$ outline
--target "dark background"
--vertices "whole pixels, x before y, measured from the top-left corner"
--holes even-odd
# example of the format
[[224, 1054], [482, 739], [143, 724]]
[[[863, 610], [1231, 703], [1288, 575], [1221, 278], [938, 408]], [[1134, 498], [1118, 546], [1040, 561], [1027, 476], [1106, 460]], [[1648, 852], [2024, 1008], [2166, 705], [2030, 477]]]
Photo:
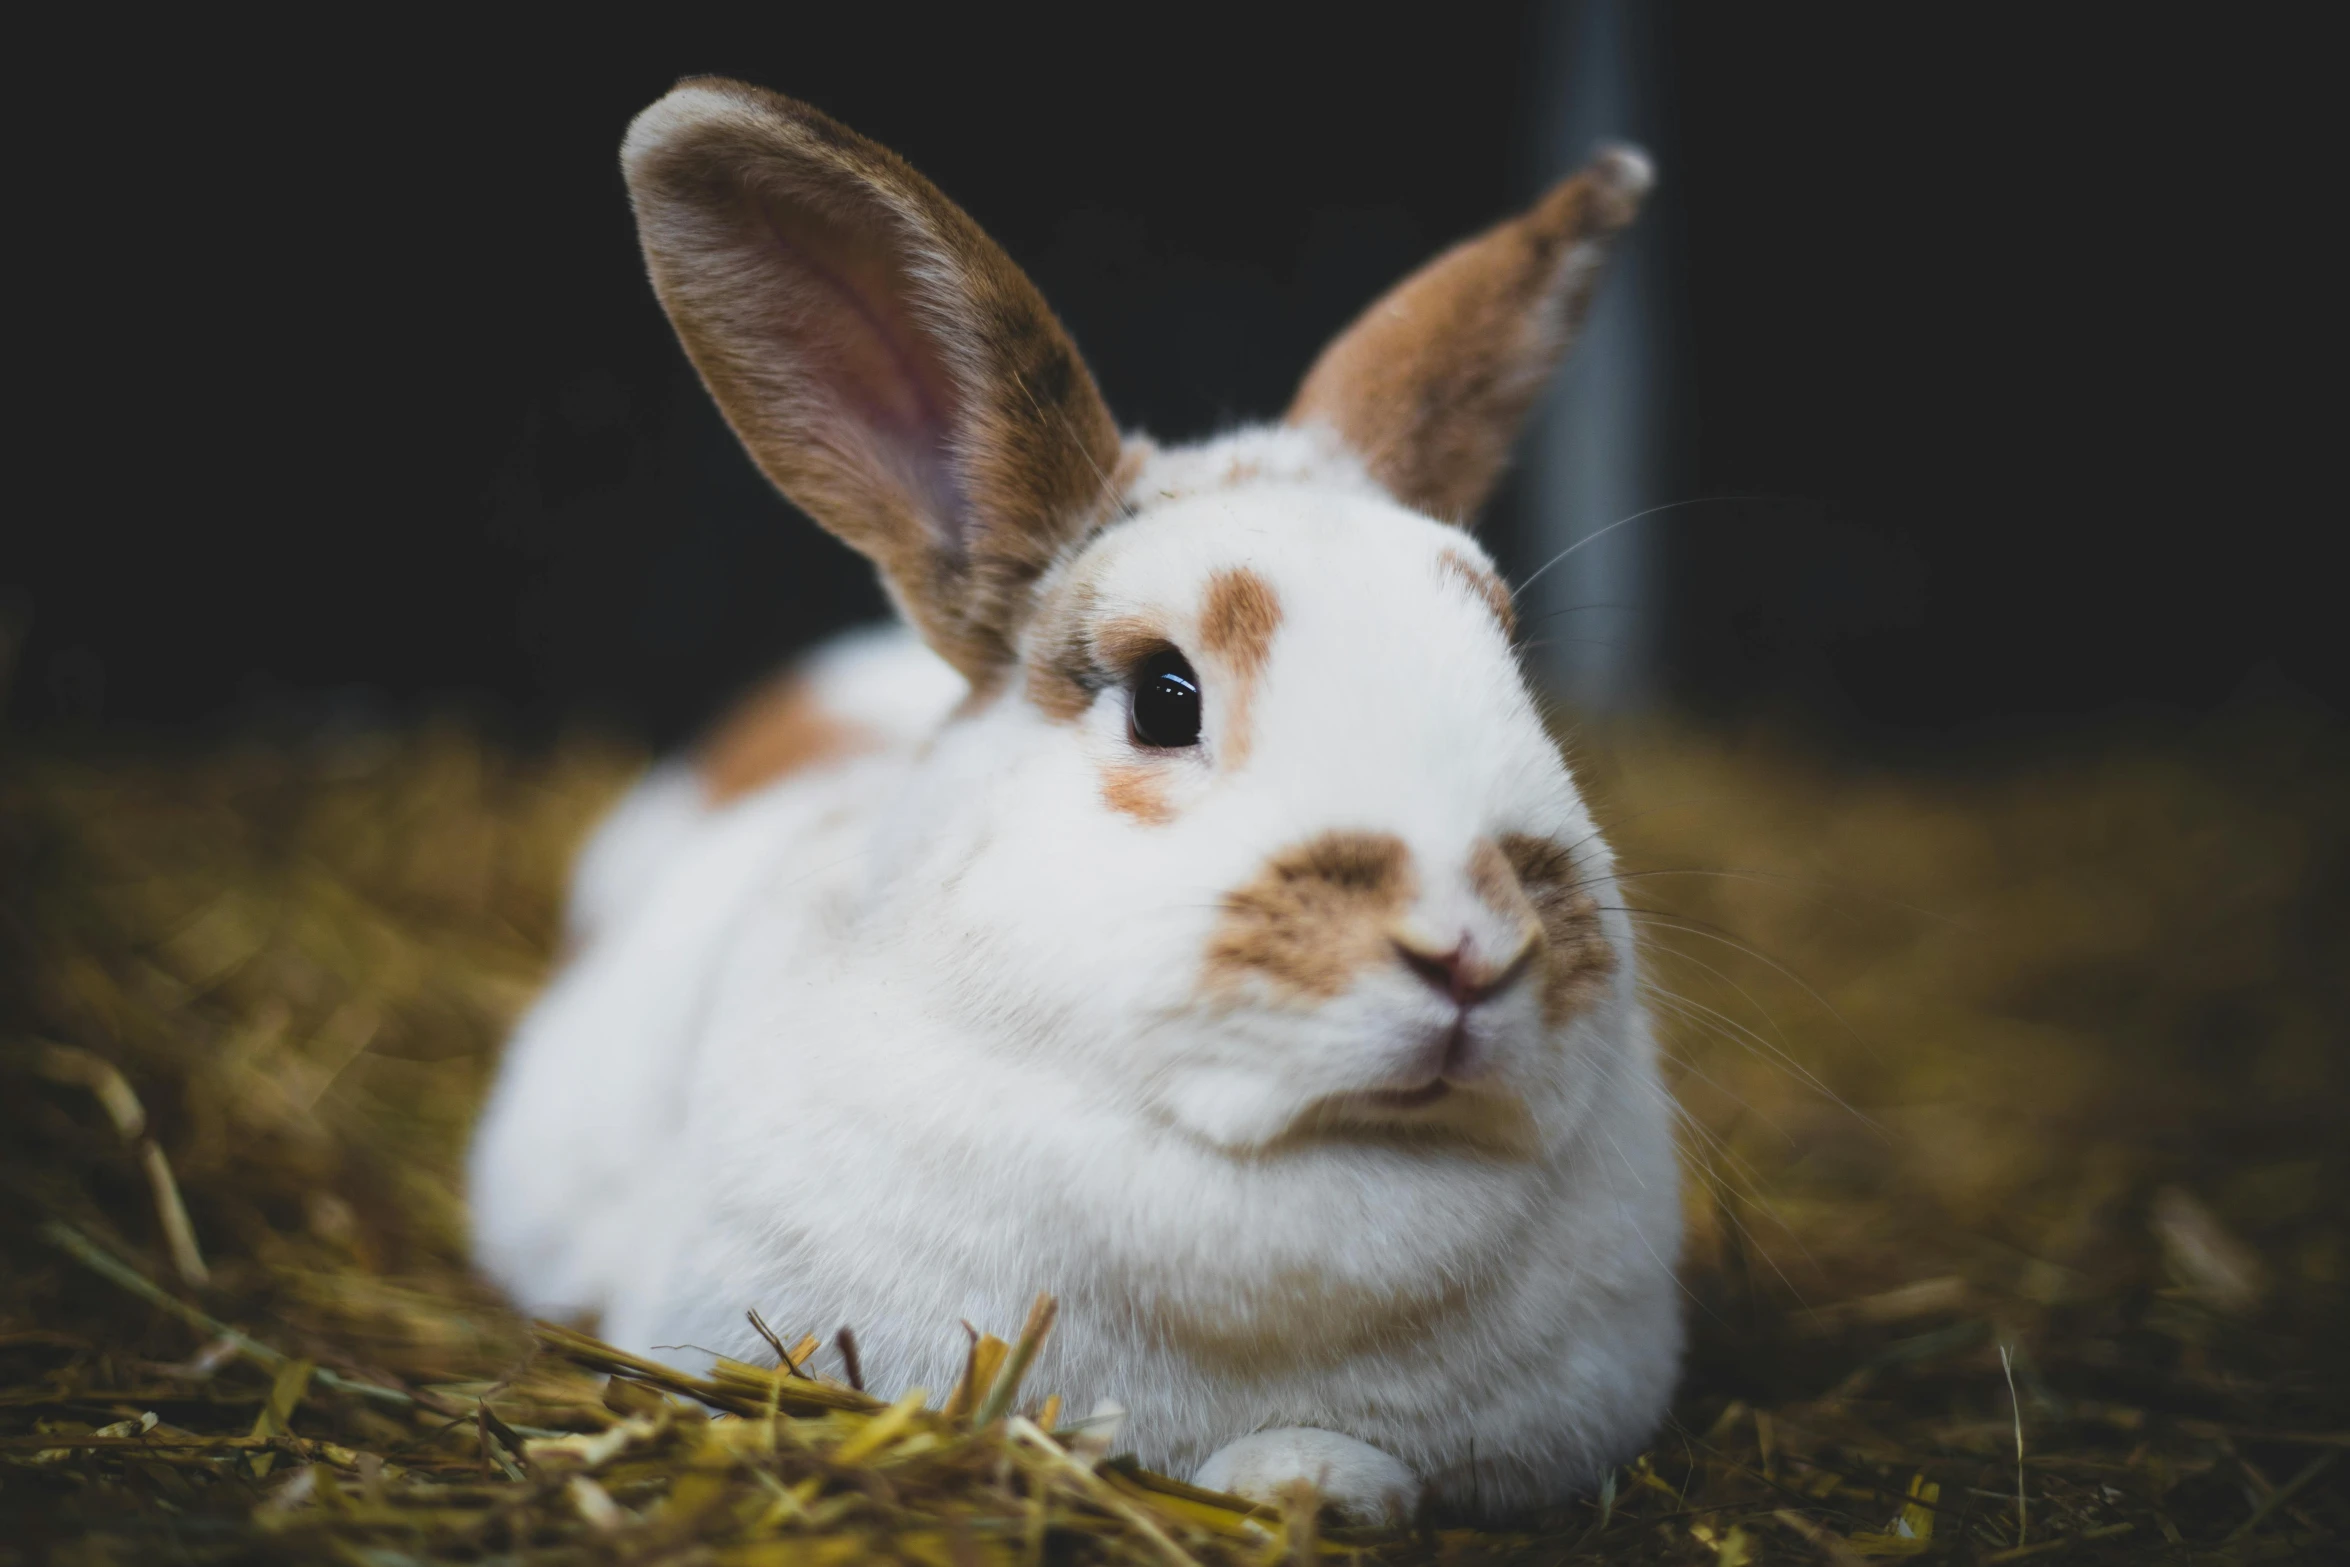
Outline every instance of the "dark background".
[[[723, 71], [808, 98], [904, 153], [993, 231], [1062, 311], [1123, 421], [1174, 438], [1277, 412], [1316, 347], [1389, 280], [1532, 194], [1543, 19], [1530, 9], [1461, 7], [1390, 22], [1188, 10], [987, 23], [769, 8], [703, 24], [431, 30], [379, 16], [318, 35], [91, 36], [19, 59], [13, 233], [20, 495], [0, 527], [0, 611], [20, 644], [6, 695], [9, 725], [153, 735], [287, 717], [401, 717], [460, 705], [529, 735], [588, 718], [672, 742], [787, 649], [881, 608], [864, 567], [766, 492], [695, 386], [642, 279], [614, 154], [626, 119], [682, 73]], [[2281, 689], [2341, 711], [2350, 701], [2332, 558], [2345, 504], [2316, 473], [2320, 409], [2339, 421], [2326, 234], [2339, 187], [2314, 11], [2160, 24], [2134, 14], [1722, 7], [1641, 10], [1659, 93], [1660, 231], [1671, 238], [1674, 498], [1725, 497], [1656, 518], [1667, 588], [1658, 678], [1674, 706], [1795, 723], [1861, 747], [1919, 747], [2135, 713], [2191, 713]], [[1520, 576], [1532, 566], [1522, 496], [1505, 493], [1485, 531]]]

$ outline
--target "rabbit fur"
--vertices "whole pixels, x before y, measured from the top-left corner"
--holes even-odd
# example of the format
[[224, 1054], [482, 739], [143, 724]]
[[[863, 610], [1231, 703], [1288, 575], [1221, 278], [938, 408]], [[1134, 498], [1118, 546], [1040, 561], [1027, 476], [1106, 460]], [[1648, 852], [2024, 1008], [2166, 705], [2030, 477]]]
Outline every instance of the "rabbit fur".
[[[1613, 863], [1516, 662], [1507, 592], [1465, 529], [1648, 181], [1638, 155], [1613, 151], [1528, 212], [1430, 262], [1324, 352], [1285, 421], [1177, 449], [1118, 433], [1065, 333], [992, 241], [896, 157], [794, 100], [707, 78], [682, 84], [633, 124], [623, 154], [651, 276], [691, 356], [755, 460], [806, 511], [875, 558], [907, 624], [836, 641], [790, 676], [797, 722], [823, 725], [822, 755], [727, 794], [693, 758], [656, 768], [592, 839], [575, 873], [570, 957], [511, 1041], [471, 1154], [470, 1195], [479, 1265], [527, 1310], [593, 1318], [616, 1344], [681, 1360], [759, 1353], [747, 1307], [797, 1331], [851, 1325], [876, 1389], [953, 1384], [972, 1325], [1016, 1325], [1039, 1289], [1061, 1304], [1029, 1383], [1079, 1409], [1114, 1400], [1145, 1464], [1264, 1498], [1301, 1479], [1358, 1519], [1434, 1506], [1487, 1518], [1570, 1499], [1647, 1437], [1671, 1392], [1679, 1350], [1677, 1161], [1628, 918], [1608, 895]], [[1146, 745], [1131, 706], [1144, 663], [1181, 656], [1199, 691], [1196, 743]]]

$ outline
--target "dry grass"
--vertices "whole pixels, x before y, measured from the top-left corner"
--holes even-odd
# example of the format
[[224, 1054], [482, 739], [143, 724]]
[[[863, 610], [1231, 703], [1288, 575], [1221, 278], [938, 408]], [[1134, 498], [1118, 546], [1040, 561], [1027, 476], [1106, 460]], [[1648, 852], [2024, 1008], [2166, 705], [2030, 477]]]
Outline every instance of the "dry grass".
[[1337, 1536], [1286, 1512], [1248, 1516], [1105, 1458], [1102, 1432], [1062, 1428], [1000, 1343], [980, 1346], [969, 1387], [942, 1410], [743, 1366], [701, 1383], [514, 1320], [463, 1271], [454, 1161], [499, 1037], [544, 970], [567, 852], [635, 760], [587, 745], [520, 758], [455, 727], [302, 748], [247, 747], [157, 759], [34, 749], [0, 760], [0, 1562], [326, 1561], [1273, 1561], [1362, 1552], [1382, 1561], [1636, 1561], [2318, 1559], [2350, 1535], [2350, 1358], [2342, 1344], [2349, 1233], [2350, 744], [2314, 719], [2275, 714], [2160, 740], [2116, 739], [1958, 777], [1853, 773], [1770, 746], [1660, 730], [1590, 738], [1583, 759], [1622, 844], [1679, 1060], [1693, 1166], [1692, 1366], [1671, 1424], [1605, 1494], [1522, 1535]]

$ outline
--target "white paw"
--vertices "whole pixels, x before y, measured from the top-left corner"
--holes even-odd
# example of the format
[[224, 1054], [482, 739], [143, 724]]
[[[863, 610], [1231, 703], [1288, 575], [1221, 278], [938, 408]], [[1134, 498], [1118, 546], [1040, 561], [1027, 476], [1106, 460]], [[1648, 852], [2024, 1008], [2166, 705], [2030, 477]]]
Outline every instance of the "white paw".
[[1230, 1443], [1209, 1457], [1193, 1477], [1194, 1484], [1261, 1502], [1279, 1502], [1298, 1481], [1308, 1482], [1350, 1524], [1408, 1523], [1420, 1489], [1417, 1479], [1400, 1461], [1381, 1450], [1347, 1436], [1312, 1428], [1283, 1428], [1255, 1433]]

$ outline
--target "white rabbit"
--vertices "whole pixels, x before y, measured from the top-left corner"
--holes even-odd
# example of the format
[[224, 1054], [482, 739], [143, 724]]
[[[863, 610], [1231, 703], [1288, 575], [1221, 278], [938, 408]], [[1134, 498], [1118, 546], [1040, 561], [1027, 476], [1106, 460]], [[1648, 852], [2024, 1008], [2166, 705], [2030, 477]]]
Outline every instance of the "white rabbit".
[[618, 811], [580, 867], [572, 958], [516, 1034], [478, 1133], [469, 1177], [480, 1265], [530, 1311], [589, 1314], [632, 1350], [753, 1356], [746, 1307], [799, 1331], [853, 1325], [873, 1385], [948, 1387], [966, 1355], [960, 1320], [1008, 1329], [1044, 1289], [1061, 1308], [1029, 1386], [1124, 1405], [1144, 1462], [1261, 1498], [1303, 1479], [1354, 1518], [1436, 1507], [1482, 1517], [1569, 1500], [1644, 1440], [1665, 1408], [1679, 1355], [1677, 1165], [1627, 918], [1607, 903], [1612, 863], [1517, 665], [1508, 592], [1465, 530], [1650, 179], [1637, 153], [1610, 151], [1523, 215], [1445, 253], [1376, 304], [1316, 362], [1285, 421], [1175, 451], [1120, 436], [1076, 351], [1031, 284], [969, 218], [897, 157], [800, 103], [730, 81], [687, 81], [636, 118], [622, 156], [652, 280], [701, 376], [754, 458], [792, 501], [875, 560], [910, 628], [837, 643]]

